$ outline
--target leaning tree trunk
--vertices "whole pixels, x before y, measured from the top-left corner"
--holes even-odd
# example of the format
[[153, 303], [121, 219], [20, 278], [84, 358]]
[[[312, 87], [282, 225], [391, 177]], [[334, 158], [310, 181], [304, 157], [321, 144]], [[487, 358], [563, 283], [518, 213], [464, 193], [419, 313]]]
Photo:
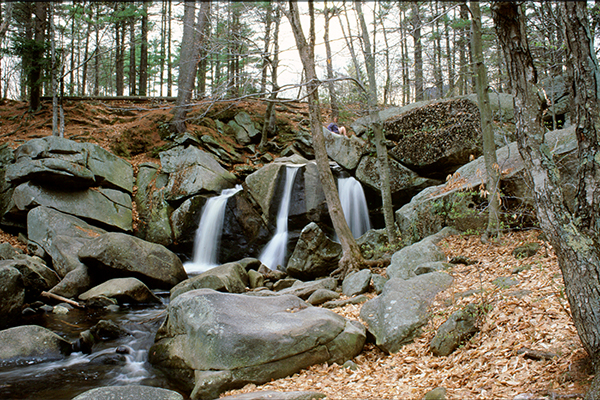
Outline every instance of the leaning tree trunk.
[[[545, 143], [540, 100], [536, 87], [537, 76], [525, 34], [524, 12], [517, 4], [509, 2], [493, 3], [493, 15], [499, 40], [502, 46], [515, 98], [515, 115], [518, 146], [532, 185], [539, 223], [548, 237], [554, 249], [561, 269], [573, 320], [584, 347], [589, 354], [597, 371], [600, 364], [600, 159], [598, 136], [598, 104], [600, 76], [586, 14], [586, 2], [566, 2], [561, 5], [568, 49], [571, 59], [570, 68], [574, 77], [573, 86], [579, 156], [578, 190], [573, 213], [566, 206], [557, 166], [553, 160], [549, 145]], [[597, 373], [587, 398], [599, 398], [600, 375]]]
[[295, 1], [289, 0], [289, 10], [287, 14], [296, 42], [298, 50], [306, 75], [307, 83], [306, 88], [308, 92], [309, 116], [314, 150], [320, 181], [324, 191], [329, 212], [335, 231], [339, 238], [342, 246], [343, 255], [339, 263], [339, 267], [333, 274], [340, 274], [342, 279], [350, 273], [364, 267], [364, 259], [348, 225], [344, 216], [335, 181], [330, 168], [320, 117], [318, 90], [319, 83], [316, 75], [314, 59], [314, 45], [315, 41], [314, 24], [314, 11], [313, 2], [309, 2], [309, 10], [311, 18], [310, 38], [308, 43], [301, 28], [298, 6]]

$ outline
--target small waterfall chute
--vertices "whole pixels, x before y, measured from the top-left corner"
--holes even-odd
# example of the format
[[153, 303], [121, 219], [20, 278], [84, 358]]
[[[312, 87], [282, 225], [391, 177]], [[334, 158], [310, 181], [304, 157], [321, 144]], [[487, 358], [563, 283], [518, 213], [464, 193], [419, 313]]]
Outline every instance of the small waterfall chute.
[[218, 249], [222, 233], [224, 216], [228, 199], [243, 189], [241, 185], [237, 185], [232, 189], [226, 189], [222, 191], [220, 195], [209, 199], [206, 203], [203, 208], [199, 225], [196, 232], [194, 244], [193, 261], [184, 264], [184, 268], [187, 273], [197, 273], [204, 272], [217, 266]]
[[259, 257], [261, 262], [272, 270], [276, 269], [278, 265], [283, 265], [285, 261], [288, 237], [288, 221], [293, 185], [297, 171], [301, 165], [288, 165], [286, 168], [286, 177], [284, 191], [279, 208], [277, 217], [275, 234], [265, 247]]
[[353, 177], [343, 178], [338, 180], [338, 188], [339, 196], [345, 218], [353, 234], [354, 238], [358, 238], [371, 229], [369, 216], [369, 212], [364, 191], [360, 182]]

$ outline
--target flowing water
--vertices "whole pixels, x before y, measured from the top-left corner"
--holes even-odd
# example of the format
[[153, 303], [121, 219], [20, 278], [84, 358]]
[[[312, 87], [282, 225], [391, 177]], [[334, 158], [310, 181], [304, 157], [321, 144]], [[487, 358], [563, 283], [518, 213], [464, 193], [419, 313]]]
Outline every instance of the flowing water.
[[35, 324], [43, 326], [72, 342], [78, 337], [80, 332], [90, 328], [102, 319], [111, 320], [130, 332], [126, 337], [94, 344], [91, 354], [74, 353], [62, 360], [18, 365], [10, 365], [0, 366], [0, 399], [35, 399], [56, 400], [71, 399], [82, 392], [101, 386], [113, 386], [139, 384], [174, 389], [160, 371], [156, 370], [147, 361], [147, 353], [154, 340], [155, 334], [165, 315], [165, 305], [142, 307], [122, 307], [116, 312], [92, 309], [80, 310], [72, 310], [66, 315], [40, 314], [28, 318], [24, 324]]
[[203, 208], [199, 225], [196, 232], [194, 246], [194, 254], [193, 261], [185, 263], [184, 267], [187, 273], [198, 273], [206, 271], [218, 265], [218, 251], [223, 227], [223, 223], [228, 199], [234, 195], [242, 189], [241, 184], [232, 189], [226, 189], [218, 196], [210, 198], [206, 203]]
[[347, 178], [342, 178], [338, 180], [338, 189], [340, 200], [345, 217], [354, 237], [357, 238], [371, 229], [369, 217], [369, 212], [364, 192], [360, 182], [352, 177]]
[[265, 247], [259, 257], [260, 261], [265, 265], [271, 269], [276, 269], [278, 265], [283, 265], [285, 262], [288, 237], [288, 220], [292, 191], [296, 173], [301, 165], [286, 165], [286, 177], [283, 195], [278, 212], [276, 224], [276, 231], [273, 237]]

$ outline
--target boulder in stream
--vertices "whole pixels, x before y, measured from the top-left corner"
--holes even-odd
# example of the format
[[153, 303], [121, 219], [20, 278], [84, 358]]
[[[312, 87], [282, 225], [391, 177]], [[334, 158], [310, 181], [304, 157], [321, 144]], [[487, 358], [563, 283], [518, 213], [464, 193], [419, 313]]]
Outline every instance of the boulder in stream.
[[61, 359], [70, 354], [72, 347], [71, 343], [49, 330], [40, 326], [34, 325], [24, 325], [0, 331], [0, 365], [38, 362]]

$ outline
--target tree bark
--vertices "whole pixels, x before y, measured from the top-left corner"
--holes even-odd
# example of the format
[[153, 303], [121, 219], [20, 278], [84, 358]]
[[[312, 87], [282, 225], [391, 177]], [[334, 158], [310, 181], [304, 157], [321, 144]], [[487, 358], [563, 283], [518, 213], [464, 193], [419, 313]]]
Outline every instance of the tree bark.
[[35, 5], [34, 35], [35, 45], [32, 55], [29, 78], [30, 94], [30, 104], [29, 109], [32, 111], [37, 111], [40, 107], [42, 68], [41, 62], [44, 54], [44, 48], [46, 28], [46, 23], [47, 17], [46, 12], [48, 3], [44, 2], [37, 2]]
[[339, 116], [339, 108], [333, 80], [332, 54], [329, 37], [329, 30], [330, 20], [333, 16], [328, 6], [327, 1], [324, 1], [324, 17], [325, 21], [324, 32], [324, 42], [326, 50], [326, 64], [327, 78], [328, 80], [327, 85], [329, 93], [330, 105], [331, 112], [330, 119], [332, 121]]
[[141, 96], [146, 96], [148, 87], [148, 18], [148, 1], [143, 1], [142, 13], [141, 26], [141, 36], [140, 57], [139, 80], [139, 87], [138, 94]]
[[412, 23], [414, 48], [413, 52], [414, 56], [415, 90], [415, 101], [422, 101], [424, 98], [424, 87], [423, 64], [422, 52], [421, 31], [421, 20], [419, 6], [417, 2], [412, 2], [412, 16], [411, 21]]
[[308, 43], [301, 28], [298, 6], [295, 1], [290, 0], [287, 14], [296, 42], [298, 50], [306, 75], [307, 82], [306, 87], [308, 92], [309, 116], [313, 143], [319, 176], [325, 195], [329, 213], [335, 230], [342, 246], [343, 254], [338, 268], [333, 274], [340, 274], [342, 279], [350, 273], [360, 269], [364, 266], [364, 260], [359, 248], [345, 219], [333, 175], [330, 169], [320, 117], [318, 90], [319, 83], [316, 74], [314, 58], [315, 33], [314, 24], [314, 5], [312, 1], [308, 3], [311, 23]]
[[135, 20], [136, 19], [132, 18], [129, 23], [130, 36], [129, 41], [129, 71], [128, 75], [129, 81], [129, 95], [132, 96], [136, 95], [136, 55], [135, 32]]
[[482, 47], [481, 13], [478, 1], [471, 1], [470, 5], [472, 16], [472, 47], [476, 82], [477, 96], [479, 106], [483, 144], [483, 148], [487, 179], [486, 183], [488, 195], [488, 222], [485, 237], [497, 237], [500, 232], [500, 226], [499, 211], [500, 207], [499, 186], [499, 168], [497, 160], [492, 121], [492, 115], [488, 91], [488, 84], [487, 73], [484, 61]]
[[[600, 360], [600, 163], [598, 132], [599, 92], [600, 72], [593, 48], [585, 2], [560, 2], [568, 51], [571, 59], [569, 68], [574, 77], [573, 86], [579, 163], [577, 196], [573, 212], [566, 207], [559, 174], [548, 144], [544, 143], [544, 130], [542, 124], [541, 100], [536, 89], [537, 76], [525, 34], [524, 13], [518, 4], [507, 2], [493, 3], [493, 16], [499, 40], [502, 46], [515, 98], [515, 113], [517, 141], [533, 191], [539, 223], [553, 246], [561, 269], [573, 320], [584, 347], [589, 354], [597, 372]], [[600, 377], [597, 373], [587, 398], [597, 398]]]
[[210, 12], [211, 1], [202, 2], [199, 11], [197, 24], [195, 23], [196, 17], [196, 1], [189, 1], [185, 3], [183, 23], [184, 27], [179, 65], [178, 92], [171, 128], [178, 133], [182, 133], [186, 131], [186, 125], [185, 120], [188, 110], [188, 106], [192, 96], [200, 46], [197, 40], [199, 36], [197, 33], [203, 31], [205, 26], [208, 22], [208, 16]]
[[369, 82], [367, 93], [367, 102], [369, 107], [370, 123], [373, 130], [377, 156], [377, 161], [379, 177], [379, 187], [382, 198], [382, 205], [388, 241], [391, 245], [395, 246], [398, 242], [394, 219], [390, 182], [390, 173], [387, 149], [385, 143], [385, 139], [378, 109], [375, 63], [375, 56], [372, 51], [368, 30], [362, 11], [361, 0], [355, 0], [355, 7], [358, 17], [361, 30], [366, 69]]
[[[115, 15], [116, 20], [114, 24], [115, 26], [115, 75], [116, 95], [121, 97], [124, 93], [124, 50], [123, 46], [124, 42], [124, 35], [123, 22], [121, 18]], [[120, 3], [115, 3], [114, 12], [116, 14], [121, 10], [122, 4]]]

